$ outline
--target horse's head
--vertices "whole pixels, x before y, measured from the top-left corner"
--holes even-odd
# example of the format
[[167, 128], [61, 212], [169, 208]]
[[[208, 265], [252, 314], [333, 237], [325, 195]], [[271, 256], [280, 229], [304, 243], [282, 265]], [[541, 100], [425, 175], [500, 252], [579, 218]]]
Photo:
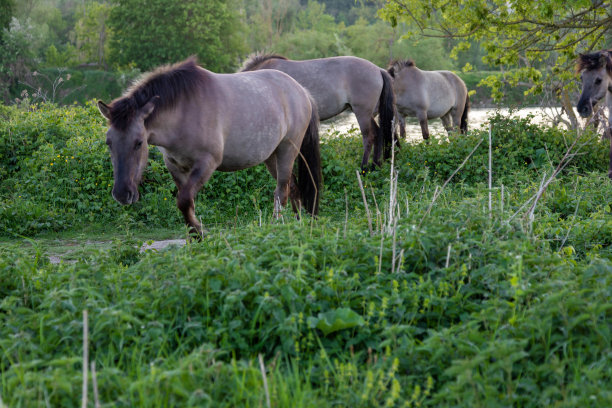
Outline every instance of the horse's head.
[[600, 51], [595, 53], [585, 54], [580, 54], [576, 66], [576, 70], [581, 74], [582, 88], [582, 92], [577, 107], [578, 113], [583, 117], [587, 117], [592, 114], [594, 105], [603, 98], [608, 90], [612, 90], [612, 57], [609, 51]]
[[101, 101], [98, 102], [98, 107], [102, 115], [109, 120], [110, 126], [106, 134], [106, 142], [110, 152], [114, 176], [114, 183], [112, 195], [118, 202], [125, 205], [134, 203], [139, 200], [138, 186], [141, 180], [143, 171], [147, 164], [148, 152], [148, 138], [149, 134], [145, 125], [145, 119], [153, 112], [158, 96], [152, 98], [141, 107], [135, 108], [114, 106], [122, 101], [113, 102], [110, 106]]

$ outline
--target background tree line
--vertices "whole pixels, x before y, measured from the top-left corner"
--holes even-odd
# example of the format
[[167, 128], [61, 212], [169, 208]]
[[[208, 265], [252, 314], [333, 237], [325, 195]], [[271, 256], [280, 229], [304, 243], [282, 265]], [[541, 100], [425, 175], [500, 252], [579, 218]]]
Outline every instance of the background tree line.
[[[562, 100], [567, 108], [578, 86], [572, 65], [577, 53], [612, 46], [612, 4], [610, 0], [534, 1], [522, 0], [459, 0], [451, 3], [442, 0], [267, 0], [0, 0], [0, 99], [6, 103], [27, 99], [48, 100], [64, 103], [117, 96], [133, 78], [142, 72], [195, 54], [204, 67], [216, 72], [234, 72], [249, 54], [258, 51], [279, 53], [295, 60], [339, 55], [357, 55], [384, 68], [393, 58], [413, 58], [422, 69], [449, 69], [459, 71], [471, 90], [477, 89], [476, 84], [487, 85], [495, 98], [507, 97], [510, 103], [557, 104]], [[475, 101], [491, 96], [490, 91], [478, 90]], [[528, 89], [542, 97], [525, 96]]]
[[280, 53], [295, 59], [325, 57], [337, 55], [356, 55], [367, 59], [384, 68], [392, 58], [414, 58], [423, 69], [457, 69], [468, 63], [480, 68], [484, 67], [477, 47], [455, 59], [448, 58], [453, 40], [421, 36], [407, 40], [401, 38], [409, 28], [404, 22], [394, 27], [376, 16], [383, 3], [379, 1], [331, 0], [186, 0], [170, 2], [161, 0], [0, 0], [0, 41], [3, 51], [0, 55], [0, 97], [5, 103], [13, 102], [26, 94], [31, 98], [71, 101], [66, 95], [73, 92], [91, 97], [117, 93], [133, 76], [162, 64], [178, 61], [190, 55], [196, 55], [203, 66], [215, 72], [234, 72], [250, 53], [258, 51]]

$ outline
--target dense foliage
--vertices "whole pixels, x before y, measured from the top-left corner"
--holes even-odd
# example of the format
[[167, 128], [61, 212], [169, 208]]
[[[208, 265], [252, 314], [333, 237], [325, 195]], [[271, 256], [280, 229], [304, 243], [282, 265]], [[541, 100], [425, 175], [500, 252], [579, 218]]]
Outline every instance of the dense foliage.
[[[476, 46], [470, 52], [459, 55], [458, 63], [447, 54], [452, 43], [438, 39], [414, 38], [405, 41], [402, 37], [408, 26], [394, 27], [376, 18], [377, 2], [272, 0], [263, 2], [252, 0], [179, 1], [107, 0], [30, 0], [17, 3], [5, 0], [0, 3], [0, 41], [4, 52], [0, 54], [0, 97], [6, 104], [22, 98], [24, 89], [35, 100], [69, 104], [75, 101], [80, 103], [95, 96], [97, 88], [80, 75], [67, 81], [65, 75], [54, 98], [56, 82], [62, 75], [57, 71], [71, 72], [106, 71], [109, 78], [134, 75], [134, 71], [143, 72], [160, 65], [176, 62], [190, 55], [197, 55], [203, 66], [213, 71], [231, 72], [239, 68], [243, 60], [253, 52], [280, 52], [293, 59], [315, 58], [342, 55], [355, 55], [369, 60], [382, 67], [387, 66], [391, 58], [414, 58], [422, 69], [456, 69], [469, 61], [473, 67], [486, 68], [480, 61], [483, 52]], [[46, 69], [46, 79], [36, 75]]]
[[149, 70], [161, 65], [182, 60], [195, 54], [203, 65], [214, 71], [228, 71], [235, 67], [240, 55], [244, 54], [240, 41], [236, 38], [239, 22], [234, 2], [223, 0], [209, 0], [205, 2], [194, 0], [188, 0], [170, 3], [165, 0], [114, 0], [114, 6], [110, 11], [109, 24], [114, 34], [110, 42], [111, 57], [119, 66], [126, 66], [134, 62], [142, 70]]
[[612, 405], [610, 350], [612, 331], [612, 185], [606, 175], [606, 146], [594, 134], [581, 136], [586, 143], [539, 201], [531, 219], [523, 205], [539, 189], [544, 172], [549, 174], [576, 136], [570, 132], [534, 126], [529, 120], [497, 116], [492, 119], [494, 186], [491, 211], [488, 207], [486, 140], [440, 192], [441, 186], [481, 140], [489, 137], [486, 129], [425, 144], [404, 143], [394, 162], [399, 174], [396, 201], [390, 201], [390, 163], [362, 178], [373, 224], [371, 233], [355, 173], [360, 158], [360, 140], [355, 133], [326, 135], [322, 148], [325, 187], [320, 218], [295, 220], [288, 211], [281, 221], [271, 217], [273, 183], [263, 166], [237, 173], [216, 174], [198, 198], [196, 211], [210, 231], [204, 242], [159, 251], [138, 249], [160, 227], [177, 237], [185, 236], [173, 199], [173, 185], [157, 154], [152, 151], [139, 204], [122, 208], [110, 199], [111, 168], [103, 137], [105, 126], [94, 106], [63, 108], [45, 104], [25, 111], [10, 107], [0, 110], [0, 280], [0, 396], [7, 406], [78, 406], [81, 402], [83, 335], [83, 310], [88, 310], [88, 360], [95, 362], [96, 382], [89, 381], [88, 404], [94, 406], [93, 384], [103, 406], [263, 406], [286, 407], [407, 407], [608, 406]]
[[[57, 231], [77, 226], [83, 222], [122, 223], [131, 218], [150, 226], [180, 223], [174, 200], [175, 187], [157, 149], [151, 148], [150, 165], [144, 175], [142, 187], [143, 198], [137, 205], [122, 208], [109, 194], [112, 184], [112, 170], [104, 140], [106, 126], [94, 103], [83, 107], [60, 108], [52, 104], [30, 105], [29, 111], [13, 107], [0, 107], [0, 234], [30, 234], [45, 231]], [[533, 169], [526, 176], [531, 177], [560, 160], [567, 149], [569, 138], [564, 130], [539, 128], [525, 119], [508, 119], [498, 116], [493, 119], [493, 145], [496, 180], [512, 185], [517, 176], [515, 168]], [[197, 198], [198, 213], [205, 220], [245, 213], [271, 212], [274, 183], [263, 165], [243, 172], [216, 173]], [[441, 183], [455, 170], [477, 142], [487, 135], [485, 130], [449, 140], [435, 140], [430, 144], [405, 145], [398, 157], [398, 167], [402, 180], [413, 180], [425, 172], [429, 178]], [[354, 189], [354, 169], [360, 156], [361, 142], [357, 133], [348, 139], [326, 138], [322, 147], [325, 183], [322, 208], [329, 213], [342, 212], [344, 200], [343, 189], [349, 189], [351, 201], [360, 201], [360, 193]], [[607, 146], [593, 136], [574, 159], [573, 164], [583, 171], [606, 171]], [[484, 143], [454, 180], [472, 183], [485, 181], [487, 170], [487, 150]], [[382, 172], [371, 175], [373, 185], [381, 185], [386, 176]], [[123, 215], [117, 220], [117, 212]]]
[[[561, 88], [572, 87], [575, 81], [573, 66], [578, 53], [610, 47], [612, 39], [612, 8], [609, 0], [577, 1], [544, 0], [535, 2], [526, 0], [494, 0], [486, 2], [479, 0], [462, 0], [449, 3], [444, 0], [423, 1], [417, 0], [389, 0], [379, 14], [393, 25], [403, 22], [408, 23], [407, 36], [424, 34], [436, 38], [452, 38], [458, 41], [453, 46], [453, 54], [468, 49], [477, 42], [486, 52], [482, 59], [491, 66], [519, 68], [505, 74], [505, 79], [513, 85], [526, 82], [531, 84], [536, 92], [542, 91], [545, 85], [559, 92]], [[502, 84], [499, 78], [491, 77], [489, 83], [496, 92]]]

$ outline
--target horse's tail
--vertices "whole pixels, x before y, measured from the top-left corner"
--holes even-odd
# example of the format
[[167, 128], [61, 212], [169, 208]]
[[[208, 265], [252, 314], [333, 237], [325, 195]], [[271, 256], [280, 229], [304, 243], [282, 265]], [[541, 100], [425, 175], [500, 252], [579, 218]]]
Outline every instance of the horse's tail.
[[380, 95], [378, 109], [380, 125], [382, 135], [383, 143], [384, 159], [388, 159], [391, 155], [391, 151], [393, 136], [393, 122], [395, 110], [395, 99], [392, 86], [392, 81], [391, 77], [387, 71], [381, 69], [381, 73], [383, 80], [383, 87]]
[[302, 204], [309, 213], [314, 216], [318, 214], [319, 201], [321, 193], [321, 182], [322, 178], [319, 139], [319, 118], [317, 105], [310, 95], [312, 111], [309, 125], [304, 136], [300, 150], [300, 157], [298, 161], [298, 188], [300, 192]]
[[468, 117], [468, 113], [470, 106], [469, 94], [466, 94], [466, 98], [463, 112], [461, 117], [460, 128], [460, 132], [463, 134], [467, 133], [468, 127], [467, 119]]

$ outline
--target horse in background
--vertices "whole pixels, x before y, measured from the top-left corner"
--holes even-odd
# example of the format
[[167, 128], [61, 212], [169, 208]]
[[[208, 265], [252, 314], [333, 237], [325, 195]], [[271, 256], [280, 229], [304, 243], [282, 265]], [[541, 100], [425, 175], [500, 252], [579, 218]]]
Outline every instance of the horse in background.
[[[275, 69], [286, 73], [296, 80], [309, 91], [317, 103], [320, 120], [329, 119], [350, 108], [356, 116], [362, 134], [363, 146], [362, 169], [366, 170], [372, 148], [374, 149], [373, 162], [375, 166], [381, 165], [381, 150], [384, 150], [384, 159], [390, 158], [393, 134], [394, 98], [391, 78], [386, 71], [366, 60], [350, 56], [342, 56], [299, 61], [291, 60], [279, 55], [262, 54], [249, 57], [244, 63], [240, 71], [242, 72], [266, 69]], [[373, 119], [378, 112], [380, 125]]]
[[[307, 90], [286, 74], [272, 70], [233, 74], [217, 74], [199, 67], [193, 57], [178, 64], [160, 68], [146, 76], [124, 94], [109, 105], [99, 101], [98, 108], [110, 125], [106, 138], [113, 166], [114, 180], [112, 195], [121, 204], [131, 204], [139, 199], [138, 186], [147, 163], [149, 143], [158, 147], [178, 189], [177, 204], [191, 233], [202, 237], [202, 226], [195, 216], [194, 200], [197, 193], [209, 179], [214, 171], [236, 171], [264, 163], [276, 181], [274, 196], [274, 212], [277, 217], [291, 193], [292, 204], [296, 212], [301, 204], [313, 215], [317, 213], [321, 179], [317, 108]], [[303, 157], [298, 160], [298, 178], [293, 177], [293, 165], [299, 154]]]
[[449, 71], [425, 71], [418, 68], [412, 60], [395, 60], [390, 65], [387, 71], [393, 79], [393, 87], [395, 95], [401, 136], [405, 137], [405, 123], [404, 116], [417, 118], [421, 127], [423, 137], [426, 141], [429, 137], [428, 119], [440, 118], [447, 132], [459, 129], [461, 133], [467, 132], [467, 121], [469, 106], [469, 97], [466, 85], [457, 75]]
[[576, 72], [581, 74], [582, 90], [579, 101], [577, 105], [577, 110], [581, 117], [586, 118], [592, 115], [594, 106], [604, 98], [604, 103], [608, 108], [608, 125], [604, 133], [610, 140], [610, 154], [609, 171], [608, 176], [612, 180], [612, 139], [611, 135], [612, 131], [612, 50], [603, 50], [587, 54], [580, 54], [577, 60], [576, 67]]

